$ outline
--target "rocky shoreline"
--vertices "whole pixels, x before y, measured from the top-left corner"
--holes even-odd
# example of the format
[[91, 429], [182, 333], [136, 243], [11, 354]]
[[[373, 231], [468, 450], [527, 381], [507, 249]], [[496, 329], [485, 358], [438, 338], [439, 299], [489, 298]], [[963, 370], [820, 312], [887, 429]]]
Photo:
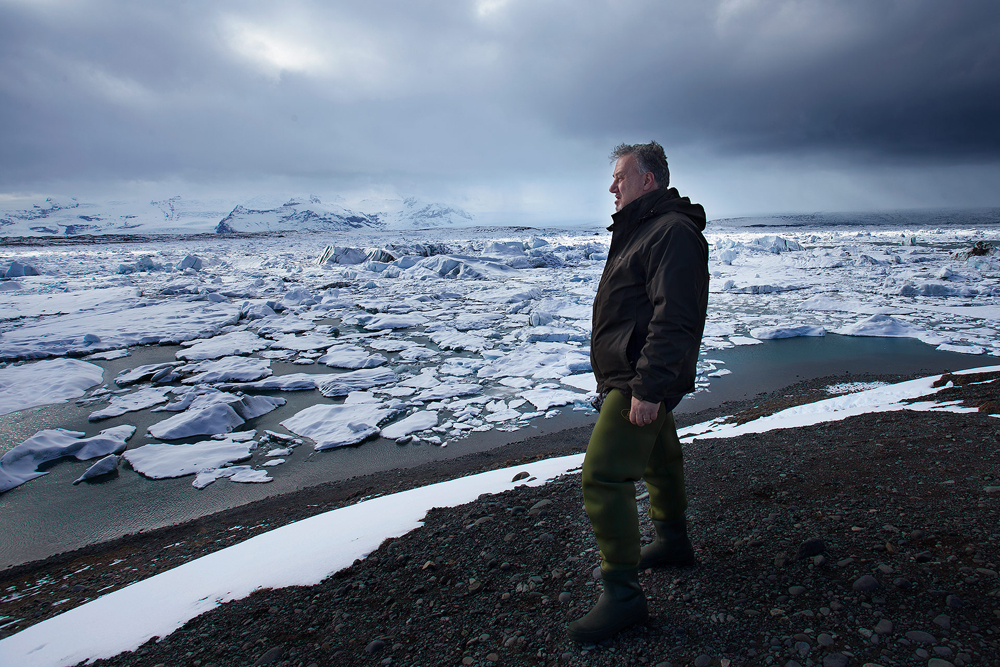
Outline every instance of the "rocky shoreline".
[[[622, 665], [810, 665], [919, 664], [934, 667], [1000, 664], [1000, 421], [980, 413], [895, 412], [864, 415], [838, 422], [727, 439], [698, 440], [686, 446], [691, 531], [700, 565], [686, 570], [648, 571], [641, 576], [654, 618], [599, 646], [577, 646], [565, 637], [565, 623], [586, 611], [598, 595], [596, 546], [582, 507], [578, 474], [541, 487], [521, 487], [462, 506], [431, 511], [423, 527], [385, 543], [374, 553], [314, 587], [262, 591], [198, 617], [170, 636], [98, 665], [276, 665], [292, 667], [335, 665]], [[23, 591], [43, 580], [36, 593], [5, 604], [2, 614], [34, 622], [67, 607], [203, 554], [290, 521], [353, 502], [356, 498], [584, 449], [589, 432], [585, 427], [408, 472], [405, 480], [365, 479], [307, 490], [177, 526], [8, 570], [1, 585]], [[690, 418], [691, 423], [724, 414], [759, 414], [822, 397], [828, 377]], [[946, 389], [947, 397], [977, 407], [997, 398], [995, 377]]]

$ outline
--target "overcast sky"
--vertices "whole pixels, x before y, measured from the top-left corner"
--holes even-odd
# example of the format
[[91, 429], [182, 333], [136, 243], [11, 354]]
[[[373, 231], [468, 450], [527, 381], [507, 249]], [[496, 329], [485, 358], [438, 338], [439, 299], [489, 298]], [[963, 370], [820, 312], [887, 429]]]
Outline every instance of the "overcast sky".
[[229, 2], [0, 0], [0, 196], [228, 196], [283, 192], [352, 196], [368, 192], [417, 196], [460, 205], [488, 219], [601, 219], [613, 210], [608, 155], [616, 143], [658, 140], [667, 148], [674, 186], [706, 206], [710, 218], [748, 214], [959, 206], [1000, 206], [1000, 5], [994, 0], [439, 0]]

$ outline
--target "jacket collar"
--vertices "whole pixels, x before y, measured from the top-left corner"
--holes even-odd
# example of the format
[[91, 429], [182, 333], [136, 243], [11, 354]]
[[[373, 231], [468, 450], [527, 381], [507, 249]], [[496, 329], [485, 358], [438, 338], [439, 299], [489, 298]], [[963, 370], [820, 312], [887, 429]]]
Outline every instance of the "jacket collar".
[[607, 228], [610, 232], [616, 229], [629, 228], [658, 213], [659, 204], [678, 198], [679, 194], [675, 188], [658, 188], [634, 200], [612, 215], [613, 224]]

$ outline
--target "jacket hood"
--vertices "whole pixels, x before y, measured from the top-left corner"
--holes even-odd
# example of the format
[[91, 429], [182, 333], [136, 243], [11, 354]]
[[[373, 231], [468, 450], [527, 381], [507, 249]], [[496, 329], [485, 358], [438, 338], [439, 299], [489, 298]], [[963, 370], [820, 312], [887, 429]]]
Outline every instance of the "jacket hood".
[[692, 203], [688, 197], [681, 197], [675, 187], [665, 188], [660, 188], [644, 195], [631, 202], [619, 211], [611, 216], [615, 224], [622, 223], [633, 220], [637, 222], [671, 212], [679, 212], [689, 217], [700, 231], [705, 230], [707, 218], [703, 206], [696, 203]]

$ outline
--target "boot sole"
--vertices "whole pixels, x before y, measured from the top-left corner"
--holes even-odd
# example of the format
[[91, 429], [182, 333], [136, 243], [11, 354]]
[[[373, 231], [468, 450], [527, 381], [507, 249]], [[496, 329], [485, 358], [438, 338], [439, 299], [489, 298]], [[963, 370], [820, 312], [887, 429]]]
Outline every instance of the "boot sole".
[[577, 630], [570, 626], [568, 630], [568, 634], [570, 639], [581, 644], [596, 644], [617, 634], [628, 627], [646, 622], [649, 617], [648, 610], [644, 610], [643, 612], [623, 619], [611, 627], [600, 630]]

